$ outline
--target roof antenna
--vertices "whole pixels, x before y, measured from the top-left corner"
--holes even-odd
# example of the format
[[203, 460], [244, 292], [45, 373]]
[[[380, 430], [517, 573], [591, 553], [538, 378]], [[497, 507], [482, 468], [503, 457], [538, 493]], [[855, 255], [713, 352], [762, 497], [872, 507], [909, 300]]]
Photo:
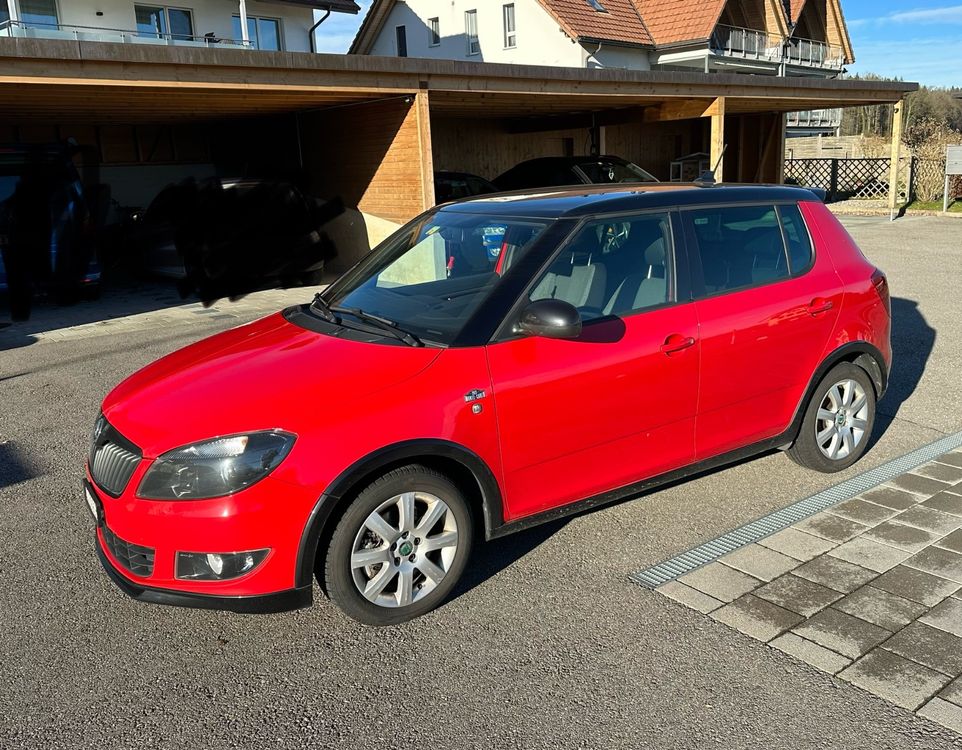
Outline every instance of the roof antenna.
[[702, 187], [711, 187], [716, 185], [715, 174], [721, 164], [727, 148], [727, 144], [725, 144], [713, 168], [709, 171], [702, 172], [693, 182], [696, 185]]

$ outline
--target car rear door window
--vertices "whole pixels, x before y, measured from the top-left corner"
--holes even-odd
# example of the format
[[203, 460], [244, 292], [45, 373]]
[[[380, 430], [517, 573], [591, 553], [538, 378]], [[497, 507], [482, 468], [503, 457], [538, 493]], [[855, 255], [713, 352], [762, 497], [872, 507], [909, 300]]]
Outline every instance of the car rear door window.
[[788, 250], [789, 264], [792, 275], [798, 275], [808, 269], [812, 262], [812, 247], [810, 237], [799, 208], [796, 204], [779, 206], [778, 210], [784, 231], [785, 240]]
[[701, 262], [705, 294], [710, 295], [769, 283], [790, 277], [790, 272], [780, 225], [775, 207], [771, 205], [747, 205], [711, 207], [687, 212]]
[[530, 293], [531, 301], [548, 298], [564, 300], [578, 308], [584, 321], [609, 316], [622, 316], [664, 304], [670, 300], [671, 281], [670, 262], [672, 247], [669, 216], [666, 212], [625, 217], [612, 217], [586, 224], [571, 242], [564, 246]]

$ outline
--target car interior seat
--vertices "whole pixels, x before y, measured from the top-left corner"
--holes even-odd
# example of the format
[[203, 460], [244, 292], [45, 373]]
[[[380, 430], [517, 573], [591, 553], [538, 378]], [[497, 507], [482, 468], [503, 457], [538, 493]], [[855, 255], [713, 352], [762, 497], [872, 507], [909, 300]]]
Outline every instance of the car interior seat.
[[666, 269], [666, 244], [663, 237], [658, 237], [647, 246], [643, 253], [635, 253], [643, 261], [636, 270], [624, 276], [608, 300], [604, 308], [605, 315], [616, 315], [654, 306], [667, 301], [668, 295], [668, 283]]
[[545, 275], [532, 291], [530, 297], [532, 301], [549, 298], [563, 300], [580, 309], [591, 309], [600, 310], [604, 302], [607, 278], [606, 266], [601, 262], [600, 242], [596, 233], [591, 231], [581, 233], [570, 248], [562, 252]]

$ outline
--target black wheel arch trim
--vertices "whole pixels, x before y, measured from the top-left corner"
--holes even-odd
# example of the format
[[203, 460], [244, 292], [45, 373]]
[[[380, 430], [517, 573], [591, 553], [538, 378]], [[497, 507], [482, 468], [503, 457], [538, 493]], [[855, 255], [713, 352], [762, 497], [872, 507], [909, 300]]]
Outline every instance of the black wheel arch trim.
[[877, 401], [883, 397], [888, 385], [888, 369], [881, 351], [869, 342], [860, 340], [847, 343], [835, 349], [825, 357], [813, 375], [805, 392], [797, 405], [794, 417], [789, 429], [793, 442], [800, 429], [808, 404], [819, 384], [831, 369], [838, 364], [846, 361], [854, 363], [867, 372], [875, 388]]
[[295, 586], [300, 587], [312, 584], [318, 544], [341, 499], [347, 494], [355, 490], [364, 478], [402, 462], [440, 457], [458, 462], [474, 477], [480, 491], [486, 538], [491, 538], [493, 531], [504, 524], [503, 502], [500, 487], [493, 472], [484, 460], [468, 448], [450, 441], [426, 438], [409, 440], [383, 447], [358, 460], [335, 478], [314, 505], [301, 536], [296, 563]]

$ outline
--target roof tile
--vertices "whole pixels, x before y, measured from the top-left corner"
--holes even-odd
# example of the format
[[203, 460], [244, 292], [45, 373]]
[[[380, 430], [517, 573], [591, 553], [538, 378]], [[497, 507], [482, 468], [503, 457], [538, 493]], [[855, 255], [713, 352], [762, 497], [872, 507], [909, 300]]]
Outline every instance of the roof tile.
[[557, 19], [567, 33], [576, 38], [584, 38], [653, 46], [653, 41], [631, 0], [597, 0], [607, 12], [596, 11], [587, 0], [539, 0], [544, 7]]
[[725, 4], [725, 0], [690, 0], [684, 3], [677, 0], [632, 0], [656, 45], [662, 45], [692, 40], [709, 38], [719, 18]]

